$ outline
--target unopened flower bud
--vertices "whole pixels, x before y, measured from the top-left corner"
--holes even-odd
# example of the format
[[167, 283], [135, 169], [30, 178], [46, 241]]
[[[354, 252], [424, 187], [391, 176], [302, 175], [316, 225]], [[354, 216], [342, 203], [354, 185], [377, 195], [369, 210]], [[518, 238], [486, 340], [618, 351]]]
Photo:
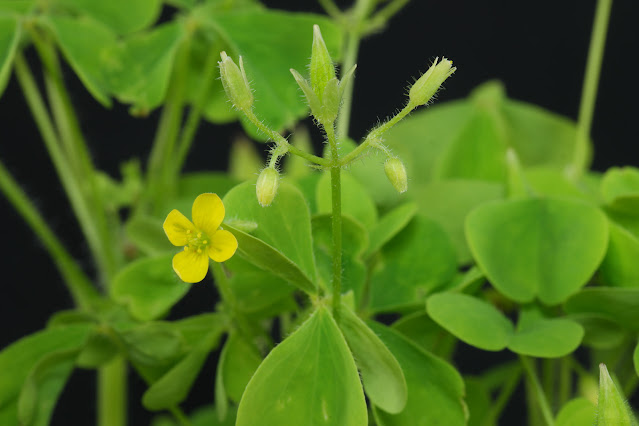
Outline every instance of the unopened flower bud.
[[405, 167], [403, 163], [397, 158], [389, 158], [385, 163], [384, 167], [386, 175], [393, 186], [399, 193], [403, 193], [407, 191], [407, 175]]
[[436, 58], [435, 61], [426, 73], [423, 75], [414, 83], [409, 92], [409, 103], [415, 107], [425, 104], [432, 98], [446, 79], [455, 72], [456, 68], [452, 66], [452, 61], [444, 58], [438, 63]]
[[258, 178], [256, 186], [256, 193], [259, 204], [263, 207], [266, 207], [270, 205], [274, 199], [279, 185], [279, 173], [273, 168], [264, 168]]
[[318, 25], [314, 25], [313, 30], [313, 40], [310, 67], [310, 79], [312, 88], [320, 100], [321, 100], [325, 88], [328, 82], [336, 76], [334, 65], [332, 61], [325, 43], [323, 39]]
[[243, 65], [242, 57], [239, 58], [240, 67], [239, 68], [231, 58], [222, 50], [221, 55], [222, 61], [218, 62], [220, 70], [220, 74], [222, 83], [227, 96], [235, 107], [244, 111], [251, 108], [254, 100]]
[[637, 422], [629, 408], [624, 398], [612, 380], [604, 363], [600, 365], [600, 379], [596, 426], [636, 426]]

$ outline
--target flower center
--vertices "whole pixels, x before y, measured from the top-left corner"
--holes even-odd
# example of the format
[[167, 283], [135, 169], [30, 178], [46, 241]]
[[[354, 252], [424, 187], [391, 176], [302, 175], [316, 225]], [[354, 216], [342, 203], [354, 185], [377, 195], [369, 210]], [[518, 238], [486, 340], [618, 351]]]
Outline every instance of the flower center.
[[210, 240], [208, 236], [204, 233], [200, 231], [192, 232], [191, 230], [187, 230], [187, 246], [183, 249], [186, 251], [193, 251], [198, 253], [198, 254], [207, 252], [208, 246]]

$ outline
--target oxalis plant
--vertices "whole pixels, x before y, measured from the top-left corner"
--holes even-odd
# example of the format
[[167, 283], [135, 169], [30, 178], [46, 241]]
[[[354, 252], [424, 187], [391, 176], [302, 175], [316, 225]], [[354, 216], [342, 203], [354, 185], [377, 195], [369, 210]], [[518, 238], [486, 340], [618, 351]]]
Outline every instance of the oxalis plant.
[[[97, 426], [125, 426], [128, 402], [156, 413], [152, 425], [336, 425], [340, 426], [495, 425], [516, 394], [524, 398], [528, 425], [637, 425], [626, 399], [634, 394], [639, 380], [639, 170], [615, 167], [600, 175], [588, 170], [591, 153], [589, 134], [611, 0], [599, 0], [578, 123], [507, 97], [501, 84], [489, 81], [465, 99], [424, 108], [456, 70], [447, 58], [438, 58], [408, 89], [405, 105], [393, 116], [373, 127], [359, 144], [350, 139], [348, 129], [359, 41], [382, 28], [407, 0], [357, 0], [350, 10], [341, 10], [330, 0], [319, 1], [329, 17], [270, 10], [256, 1], [167, 0], [174, 17], [155, 25], [162, 6], [159, 0], [91, 0], [7, 1], [0, 1], [0, 79], [3, 88], [13, 70], [94, 261], [95, 277], [80, 267], [4, 165], [0, 162], [0, 189], [48, 251], [76, 307], [53, 314], [45, 328], [8, 345], [0, 353], [0, 425], [49, 425], [56, 403], [74, 368], [96, 370]], [[139, 161], [124, 161], [119, 180], [96, 169], [62, 76], [65, 69], [73, 70], [94, 98], [108, 108], [114, 99], [130, 105], [132, 115], [143, 116], [162, 106], [158, 129], [143, 173]], [[228, 172], [183, 173], [182, 168], [203, 119], [216, 123], [240, 120], [250, 138], [271, 143], [265, 166], [252, 144], [234, 141]], [[207, 312], [176, 319], [169, 313], [193, 286], [207, 286], [213, 281], [220, 301]], [[487, 353], [506, 350], [513, 356], [471, 376], [454, 359], [456, 349], [467, 345]], [[216, 377], [207, 384], [211, 404], [186, 412], [192, 387], [211, 355], [216, 354]], [[314, 152], [306, 129], [296, 125], [309, 111], [325, 142], [322, 156]], [[129, 371], [148, 385], [140, 401], [128, 401]], [[29, 49], [36, 57], [44, 78], [39, 83], [24, 55]], [[507, 424], [526, 424], [522, 417]]]

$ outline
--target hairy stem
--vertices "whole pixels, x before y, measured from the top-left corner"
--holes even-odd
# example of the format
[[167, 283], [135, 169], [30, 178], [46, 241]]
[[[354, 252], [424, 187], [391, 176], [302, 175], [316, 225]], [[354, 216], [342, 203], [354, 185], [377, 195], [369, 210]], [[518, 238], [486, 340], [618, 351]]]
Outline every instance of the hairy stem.
[[337, 143], [332, 122], [329, 126], [324, 126], [329, 145], [331, 166], [330, 170], [332, 209], [331, 213], [332, 223], [332, 267], [333, 271], [332, 280], [332, 296], [333, 314], [336, 320], [339, 321], [341, 305], [342, 277], [342, 225], [341, 202], [341, 168]]
[[98, 370], [98, 426], [126, 426], [127, 398], [127, 388], [126, 384], [127, 378], [127, 365], [124, 357], [118, 356], [112, 361]]

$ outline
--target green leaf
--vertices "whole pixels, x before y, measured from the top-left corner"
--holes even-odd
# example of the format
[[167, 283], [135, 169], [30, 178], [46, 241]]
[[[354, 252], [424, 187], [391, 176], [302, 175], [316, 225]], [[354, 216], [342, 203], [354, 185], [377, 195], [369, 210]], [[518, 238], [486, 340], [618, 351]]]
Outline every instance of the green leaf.
[[22, 387], [32, 370], [42, 360], [50, 354], [60, 351], [78, 350], [82, 348], [92, 330], [92, 325], [85, 324], [47, 329], [25, 337], [4, 348], [0, 353], [0, 370], [2, 374], [2, 380], [0, 380], [0, 424], [7, 425], [18, 425], [18, 398]]
[[[300, 191], [285, 182], [281, 183], [274, 201], [269, 207], [261, 207], [256, 198], [254, 181], [249, 181], [237, 186], [227, 193], [224, 199], [227, 217], [242, 221], [255, 222], [259, 227], [253, 232], [254, 238], [247, 236], [240, 236], [245, 240], [245, 247], [240, 242], [238, 251], [242, 252], [249, 249], [249, 241], [256, 247], [260, 241], [278, 250], [303, 273], [304, 281], [291, 282], [292, 284], [306, 286], [305, 291], [314, 292], [317, 273], [313, 252], [310, 213], [307, 205]], [[262, 252], [264, 261], [269, 262], [270, 253]]]
[[612, 286], [629, 287], [639, 287], [639, 260], [639, 239], [626, 229], [611, 222], [609, 229], [610, 231], [608, 249], [599, 269], [599, 277], [603, 284]]
[[233, 233], [238, 242], [238, 253], [252, 264], [271, 273], [304, 291], [309, 294], [315, 294], [317, 290], [316, 286], [296, 264], [281, 252], [261, 240], [228, 225], [224, 227]]
[[118, 330], [118, 334], [127, 352], [129, 360], [137, 365], [162, 365], [174, 359], [179, 355], [182, 348], [182, 340], [180, 335], [170, 324], [158, 322], [153, 323], [149, 322], [122, 330]]
[[490, 393], [484, 384], [481, 378], [464, 376], [464, 380], [466, 392], [465, 399], [470, 415], [468, 426], [495, 426], [495, 422], [492, 418], [489, 422], [486, 419], [490, 412], [492, 404]]
[[605, 255], [608, 237], [608, 229], [606, 217], [596, 208], [585, 203], [563, 199], [525, 199], [527, 200], [493, 202], [480, 206], [469, 215], [466, 222], [466, 232], [469, 245], [478, 264], [496, 289], [512, 300], [522, 303], [530, 302], [537, 297], [545, 304], [552, 305], [560, 303], [574, 293], [589, 280]]
[[563, 171], [547, 167], [533, 167], [525, 170], [525, 179], [531, 190], [538, 195], [561, 198], [574, 198], [589, 202], [595, 203], [598, 201], [583, 188], [582, 182], [576, 183], [569, 179]]
[[558, 358], [569, 354], [578, 348], [584, 335], [584, 329], [577, 322], [567, 319], [548, 319], [538, 316], [532, 316], [525, 310], [521, 312], [516, 331], [511, 337], [508, 343], [508, 349], [519, 354], [543, 358]]
[[249, 344], [243, 339], [233, 332], [227, 340], [223, 350], [224, 354], [223, 362], [221, 357], [218, 373], [222, 375], [225, 392], [233, 402], [239, 403], [249, 381], [263, 360], [255, 347]]
[[467, 415], [463, 399], [464, 391], [464, 384], [460, 375], [451, 365], [416, 346], [391, 329], [375, 322], [369, 322], [370, 327], [390, 350], [400, 364], [406, 378], [408, 393], [407, 405], [402, 412], [397, 414], [387, 413], [375, 406], [373, 410], [379, 426], [401, 426], [432, 425], [439, 424], [449, 426], [465, 425], [467, 421]]
[[0, 0], [0, 13], [9, 15], [12, 14], [25, 15], [29, 13], [36, 5], [36, 0]]
[[587, 288], [582, 290], [568, 299], [565, 303], [564, 308], [567, 313], [587, 313], [600, 316], [616, 323], [629, 330], [639, 331], [639, 289], [599, 287], [601, 288]]
[[153, 23], [159, 16], [161, 8], [161, 4], [160, 0], [111, 0], [107, 1], [81, 0], [54, 0], [53, 3], [76, 11], [87, 15], [107, 26], [114, 31], [120, 34], [125, 34], [135, 32], [144, 29]]
[[144, 407], [152, 411], [156, 411], [173, 407], [185, 400], [207, 357], [217, 343], [219, 334], [217, 330], [210, 333], [179, 362], [158, 380], [154, 382], [144, 394], [142, 400]]
[[356, 366], [349, 349], [337, 325], [326, 309], [321, 307], [297, 330], [272, 350], [260, 366], [246, 388], [238, 409], [237, 426], [253, 426], [258, 424], [273, 425], [289, 424], [314, 426], [321, 425], [364, 426], [368, 424], [366, 405]]
[[594, 420], [596, 416], [596, 405], [586, 398], [581, 397], [570, 400], [562, 407], [557, 416], [555, 422], [555, 426], [592, 426]]
[[[368, 244], [368, 234], [362, 225], [349, 216], [342, 216], [342, 293], [353, 291], [357, 304], [361, 299], [367, 275], [366, 267], [362, 259], [362, 254]], [[312, 220], [313, 240], [319, 275], [324, 288], [329, 288], [333, 276], [332, 251], [333, 246], [332, 239], [332, 218], [330, 214], [315, 215]]]
[[400, 333], [414, 344], [421, 348], [447, 360], [452, 351], [456, 342], [456, 339], [429, 317], [425, 311], [419, 311], [414, 313], [404, 316], [392, 324], [392, 328]]
[[[333, 59], [339, 59], [338, 49], [341, 45], [341, 31], [330, 19], [318, 15], [286, 12], [273, 10], [252, 10], [223, 13], [213, 13], [208, 6], [193, 12], [218, 35], [231, 49], [235, 58], [240, 54], [243, 58], [245, 69], [256, 99], [255, 112], [267, 125], [279, 131], [285, 128], [292, 128], [296, 121], [306, 116], [308, 108], [300, 95], [296, 82], [289, 72], [291, 68], [302, 70], [307, 68], [311, 50], [313, 25], [318, 24], [321, 28], [323, 37]], [[250, 133], [256, 134], [255, 126], [242, 122]], [[262, 48], [269, 45], [269, 49]]]
[[[342, 173], [341, 178], [341, 198], [342, 202], [341, 206], [343, 215], [350, 215], [368, 229], [372, 228], [377, 221], [377, 211], [373, 202], [362, 185], [354, 178], [346, 173]], [[332, 203], [331, 182], [330, 173], [325, 172], [319, 180], [316, 193], [318, 213], [330, 213], [332, 210]]]
[[443, 179], [472, 179], [488, 181], [504, 182], [506, 177], [506, 156], [507, 142], [503, 126], [497, 113], [490, 108], [479, 108], [473, 112], [463, 129], [447, 148], [438, 161], [435, 172], [436, 178]]
[[240, 256], [234, 256], [224, 264], [232, 273], [229, 283], [231, 288], [237, 300], [238, 308], [245, 312], [254, 313], [268, 308], [290, 295], [296, 289], [286, 281], [274, 274], [258, 268]]
[[585, 333], [582, 341], [583, 345], [598, 349], [612, 349], [618, 347], [627, 336], [627, 331], [623, 329], [620, 325], [602, 316], [585, 313], [586, 314], [572, 314], [567, 317], [577, 322], [583, 327]]
[[148, 255], [153, 256], [176, 250], [169, 241], [163, 229], [163, 221], [157, 218], [141, 214], [132, 217], [125, 225], [125, 233], [128, 239], [138, 248], [144, 253]]
[[611, 209], [636, 215], [639, 214], [639, 169], [632, 167], [617, 168], [613, 167], [606, 172], [601, 183], [601, 192], [605, 201]]
[[[20, 38], [21, 32], [21, 28], [15, 18], [6, 16], [0, 16], [0, 97], [5, 89], [11, 73], [12, 64]], [[2, 6], [0, 3], [0, 11]]]
[[389, 241], [402, 230], [404, 229], [415, 215], [417, 211], [417, 207], [412, 201], [401, 205], [395, 208], [383, 216], [370, 230], [370, 240], [366, 256], [367, 257], [381, 249], [381, 247]]
[[50, 419], [56, 404], [57, 400], [73, 369], [75, 360], [80, 350], [79, 348], [69, 350], [52, 352], [43, 357], [33, 368], [26, 379], [19, 396], [18, 405], [18, 418], [22, 426], [46, 426], [50, 424]]
[[495, 351], [503, 350], [507, 346], [514, 331], [512, 323], [499, 311], [493, 306], [484, 301], [468, 295], [452, 293], [440, 293], [429, 297], [426, 303], [427, 312], [435, 322], [466, 343], [484, 350]]
[[127, 305], [129, 310], [134, 317], [142, 321], [147, 321], [159, 318], [167, 313], [189, 290], [190, 286], [178, 279], [172, 269], [172, 253], [155, 257], [139, 259], [129, 264], [116, 275], [110, 287], [111, 296], [120, 303]]
[[504, 197], [505, 191], [504, 186], [496, 183], [467, 180], [451, 180], [445, 181], [433, 182], [413, 190], [411, 194], [418, 205], [420, 214], [438, 223], [447, 233], [456, 250], [458, 264], [466, 264], [471, 262], [472, 257], [468, 248], [464, 231], [464, 226], [467, 215], [476, 207], [489, 201]]
[[109, 84], [113, 92], [121, 102], [133, 104], [133, 109], [142, 114], [147, 113], [162, 103], [165, 98], [169, 83], [177, 50], [185, 36], [184, 29], [179, 22], [170, 22], [153, 28], [147, 32], [135, 34], [111, 50], [107, 65], [108, 69]]
[[120, 351], [120, 347], [112, 334], [99, 328], [96, 328], [89, 337], [84, 347], [78, 356], [75, 364], [79, 367], [91, 369], [100, 367], [112, 360]]
[[222, 198], [230, 190], [239, 183], [236, 180], [231, 178], [227, 173], [219, 172], [196, 172], [184, 174], [178, 181], [177, 197], [166, 201], [162, 208], [158, 210], [159, 214], [157, 217], [163, 221], [171, 210], [176, 209], [182, 212], [190, 212], [195, 199], [202, 193], [215, 193]]
[[179, 333], [183, 338], [187, 346], [194, 347], [198, 345], [208, 334], [217, 333], [218, 337], [230, 327], [229, 322], [225, 315], [217, 313], [206, 313], [188, 317], [184, 319], [168, 323], [172, 329]]
[[617, 387], [610, 376], [605, 364], [600, 364], [600, 379], [598, 401], [597, 407], [596, 426], [636, 426], [637, 422], [627, 402], [623, 393]]
[[117, 59], [114, 55], [114, 50], [116, 46], [116, 35], [108, 28], [90, 18], [71, 18], [62, 16], [52, 17], [46, 18], [43, 22], [50, 27], [66, 59], [92, 96], [105, 107], [111, 107], [110, 93], [111, 89], [109, 68]]
[[375, 311], [386, 311], [409, 306], [421, 305], [427, 295], [443, 285], [453, 278], [456, 270], [456, 261], [454, 249], [444, 231], [436, 223], [417, 215], [402, 231], [383, 247], [382, 253], [383, 257], [382, 266], [371, 278], [370, 289], [371, 293], [370, 308]]
[[339, 326], [352, 352], [361, 375], [366, 394], [371, 402], [388, 413], [396, 414], [402, 411], [406, 405], [407, 393], [406, 380], [399, 364], [393, 355], [375, 333], [354, 313], [348, 307], [343, 305]]

